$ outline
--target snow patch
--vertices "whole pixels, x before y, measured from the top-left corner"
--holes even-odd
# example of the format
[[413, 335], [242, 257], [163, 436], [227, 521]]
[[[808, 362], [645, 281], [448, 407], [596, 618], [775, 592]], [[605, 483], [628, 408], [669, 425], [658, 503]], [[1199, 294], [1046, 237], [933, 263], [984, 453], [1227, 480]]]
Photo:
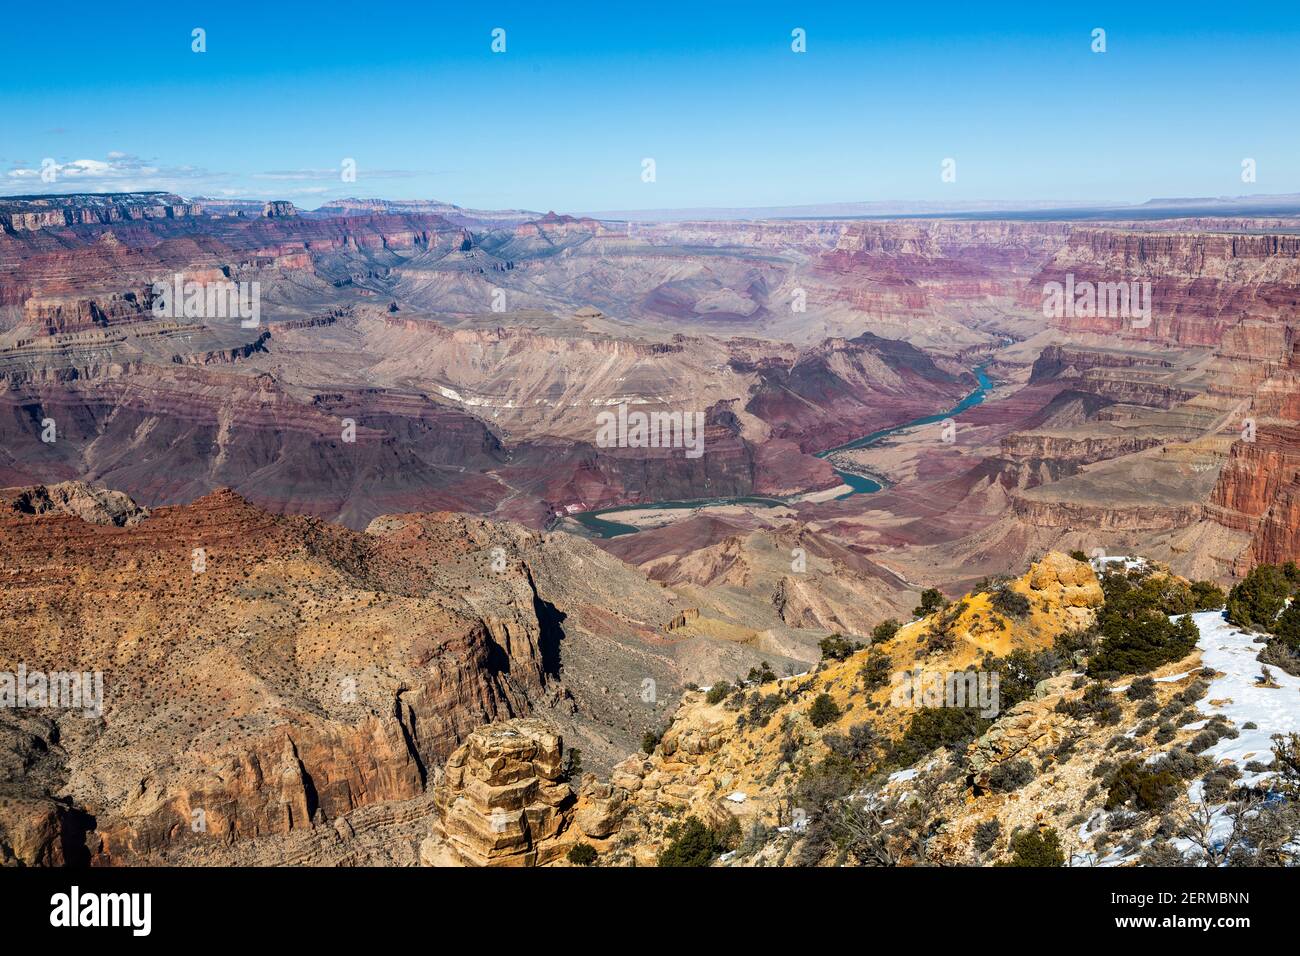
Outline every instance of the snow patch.
[[[1275, 668], [1271, 668], [1277, 689], [1262, 687], [1257, 681], [1261, 665], [1256, 659], [1262, 647], [1255, 642], [1256, 635], [1242, 630], [1227, 622], [1219, 611], [1192, 614], [1201, 634], [1199, 642], [1203, 663], [1223, 675], [1210, 680], [1208, 692], [1195, 706], [1207, 717], [1222, 713], [1235, 727], [1240, 735], [1233, 739], [1223, 738], [1203, 753], [1219, 763], [1227, 759], [1237, 764], [1244, 774], [1239, 783], [1249, 787], [1272, 775], [1272, 771], [1245, 773], [1245, 764], [1252, 761], [1269, 764], [1273, 761], [1271, 735], [1300, 733], [1300, 679]], [[1255, 729], [1244, 729], [1246, 723], [1255, 723]]]

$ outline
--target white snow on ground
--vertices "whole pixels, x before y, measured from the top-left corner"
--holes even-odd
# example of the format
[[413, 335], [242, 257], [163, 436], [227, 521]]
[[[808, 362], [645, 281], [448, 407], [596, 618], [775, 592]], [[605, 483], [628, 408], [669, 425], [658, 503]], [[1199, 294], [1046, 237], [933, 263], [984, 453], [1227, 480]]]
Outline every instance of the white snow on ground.
[[[1222, 675], [1208, 680], [1208, 692], [1195, 705], [1208, 719], [1187, 725], [1184, 729], [1195, 730], [1204, 727], [1212, 715], [1222, 714], [1240, 734], [1235, 738], [1223, 738], [1202, 753], [1217, 764], [1230, 759], [1242, 772], [1239, 785], [1255, 785], [1273, 775], [1271, 771], [1247, 772], [1244, 765], [1254, 760], [1266, 765], [1273, 763], [1272, 734], [1300, 733], [1300, 679], [1270, 666], [1277, 689], [1261, 687], [1257, 680], [1262, 668], [1256, 658], [1264, 645], [1255, 642], [1255, 635], [1228, 623], [1220, 610], [1192, 614], [1201, 636], [1198, 641], [1203, 665]], [[1114, 851], [1099, 860], [1093, 852], [1073, 854], [1070, 863], [1075, 866], [1112, 866], [1136, 860], [1136, 854], [1122, 856]], [[1225, 837], [1232, 828], [1222, 806], [1215, 806], [1214, 834]], [[1078, 829], [1081, 840], [1101, 831], [1103, 822], [1094, 815]], [[1201, 803], [1203, 786], [1198, 778], [1189, 788], [1189, 799], [1194, 803]], [[1179, 839], [1170, 842], [1183, 852], [1194, 849], [1190, 841]], [[1155, 680], [1171, 683], [1189, 676], [1190, 672]], [[1244, 728], [1246, 723], [1255, 723], [1256, 729]]]
[[1087, 840], [1090, 838], [1088, 834], [1096, 829], [1104, 816], [1104, 811], [1098, 810], [1092, 813], [1080, 826], [1078, 830], [1078, 838], [1081, 840]]
[[[1261, 686], [1258, 680], [1262, 668], [1256, 658], [1264, 645], [1255, 642], [1256, 635], [1242, 630], [1227, 622], [1221, 612], [1203, 612], [1192, 615], [1202, 635], [1198, 643], [1204, 665], [1225, 673], [1210, 681], [1208, 693], [1196, 705], [1206, 715], [1222, 714], [1233, 724], [1240, 736], [1222, 739], [1202, 753], [1219, 763], [1229, 759], [1243, 772], [1238, 784], [1249, 786], [1257, 785], [1273, 775], [1272, 771], [1246, 772], [1245, 765], [1253, 760], [1268, 765], [1273, 763], [1271, 735], [1300, 732], [1300, 679], [1275, 668], [1270, 668], [1276, 688]], [[1227, 838], [1233, 826], [1223, 805], [1213, 806], [1212, 832], [1216, 838]], [[1198, 804], [1203, 801], [1203, 784], [1197, 779], [1189, 790], [1189, 800]], [[1192, 849], [1191, 841], [1176, 839], [1172, 845], [1185, 852]], [[1255, 729], [1244, 728], [1246, 723], [1255, 723]]]
[[[892, 772], [887, 779], [887, 784], [898, 782], [904, 782], [909, 781], [915, 778], [921, 773], [927, 773], [936, 767], [938, 760], [931, 760], [922, 767], [915, 767]], [[859, 791], [857, 795], [864, 795], [865, 791]]]
[[1125, 570], [1141, 569], [1147, 566], [1146, 560], [1140, 557], [1096, 555], [1089, 561], [1097, 572], [1103, 571], [1103, 566], [1109, 564], [1121, 564]]
[[[1270, 765], [1273, 759], [1271, 735], [1276, 734], [1300, 733], [1300, 679], [1270, 666], [1277, 689], [1259, 686], [1257, 680], [1262, 666], [1256, 659], [1263, 646], [1254, 642], [1255, 635], [1241, 630], [1228, 623], [1219, 612], [1203, 612], [1192, 615], [1201, 633], [1199, 644], [1204, 665], [1224, 672], [1224, 676], [1210, 680], [1208, 693], [1196, 705], [1206, 715], [1223, 714], [1241, 734], [1235, 739], [1224, 738], [1203, 753], [1218, 762], [1230, 758], [1243, 772], [1240, 784], [1251, 785], [1266, 777], [1269, 773], [1245, 773], [1245, 764], [1253, 760]], [[1243, 725], [1254, 721], [1258, 729], [1245, 729]]]

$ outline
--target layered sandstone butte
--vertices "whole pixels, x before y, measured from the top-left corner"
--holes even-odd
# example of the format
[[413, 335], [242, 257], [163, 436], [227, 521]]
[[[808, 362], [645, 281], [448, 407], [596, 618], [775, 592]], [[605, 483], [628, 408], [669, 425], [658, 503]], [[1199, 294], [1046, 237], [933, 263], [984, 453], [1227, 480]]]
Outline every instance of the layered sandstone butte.
[[546, 724], [537, 720], [514, 720], [477, 729], [447, 760], [443, 777], [433, 793], [438, 812], [433, 837], [421, 847], [422, 860], [433, 865], [512, 866], [544, 865], [558, 859], [573, 841], [564, 839], [573, 821], [575, 796], [564, 776], [563, 741]]

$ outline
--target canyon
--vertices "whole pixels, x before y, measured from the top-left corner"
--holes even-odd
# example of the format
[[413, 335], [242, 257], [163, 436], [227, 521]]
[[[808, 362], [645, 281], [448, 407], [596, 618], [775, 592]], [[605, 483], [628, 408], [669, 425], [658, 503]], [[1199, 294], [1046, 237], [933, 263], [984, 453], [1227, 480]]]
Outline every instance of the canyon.
[[[861, 641], [886, 617], [905, 620], [925, 587], [958, 597], [989, 576], [1021, 574], [1051, 551], [1147, 556], [1173, 574], [1231, 585], [1257, 564], [1300, 560], [1300, 218], [1219, 217], [1075, 221], [937, 218], [634, 222], [413, 201], [340, 200], [316, 210], [150, 192], [0, 200], [0, 670], [102, 671], [108, 704], [104, 718], [1, 713], [0, 848], [24, 864], [173, 862], [557, 863], [579, 838], [612, 848], [615, 816], [657, 850], [663, 834], [624, 780], [690, 775], [681, 747], [627, 763], [646, 731], [722, 719], [693, 689], [770, 666], [784, 680], [817, 665], [820, 642], [834, 632]], [[619, 409], [703, 417], [703, 449], [601, 446], [600, 414]], [[1151, 317], [1043, 312], [1045, 288], [1064, 283], [1151, 283]], [[261, 317], [161, 313], [156, 285], [257, 288]], [[480, 825], [499, 799], [513, 818], [503, 835]], [[554, 765], [576, 749], [593, 779]], [[720, 820], [714, 791], [698, 813]], [[605, 537], [593, 511], [621, 525]], [[522, 727], [507, 740], [479, 728]]]

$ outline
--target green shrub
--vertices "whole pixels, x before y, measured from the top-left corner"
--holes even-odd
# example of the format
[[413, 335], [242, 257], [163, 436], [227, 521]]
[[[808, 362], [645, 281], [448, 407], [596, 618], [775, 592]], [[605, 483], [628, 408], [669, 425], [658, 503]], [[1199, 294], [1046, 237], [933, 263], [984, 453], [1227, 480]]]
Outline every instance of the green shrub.
[[874, 627], [871, 635], [873, 644], [883, 643], [893, 638], [900, 629], [901, 625], [897, 620], [890, 618], [881, 622]]
[[649, 729], [644, 732], [642, 740], [642, 750], [647, 754], [652, 754], [655, 748], [662, 738], [662, 731]]
[[1203, 786], [1202, 792], [1204, 799], [1213, 804], [1222, 804], [1229, 801], [1235, 782], [1241, 777], [1241, 772], [1234, 764], [1228, 764], [1210, 771], [1201, 778]]
[[1013, 760], [1000, 763], [990, 771], [988, 778], [991, 789], [1001, 792], [1011, 792], [1019, 789], [1033, 780], [1035, 776], [1035, 772], [1031, 763], [1027, 760]]
[[926, 653], [936, 653], [952, 649], [956, 644], [956, 634], [952, 631], [952, 619], [936, 619], [926, 641]]
[[1027, 615], [1031, 608], [1029, 599], [1023, 595], [1008, 588], [1003, 588], [995, 592], [991, 600], [992, 607], [1004, 616], [1021, 618]]
[[1094, 652], [1098, 641], [1098, 635], [1095, 627], [1077, 628], [1058, 633], [1054, 639], [1052, 650], [1064, 660], [1073, 662], [1077, 655], [1081, 654], [1086, 657]]
[[712, 685], [706, 695], [706, 702], [711, 705], [719, 703], [723, 700], [732, 692], [733, 688], [729, 682], [725, 681], [720, 681]]
[[843, 661], [863, 647], [861, 643], [847, 639], [838, 633], [834, 633], [818, 642], [822, 660], [830, 660]]
[[1154, 695], [1155, 683], [1151, 677], [1136, 677], [1128, 687], [1126, 694], [1129, 700], [1134, 701], [1145, 700], [1150, 698]]
[[872, 763], [882, 745], [887, 742], [870, 723], [860, 723], [850, 727], [847, 735], [832, 732], [825, 735], [822, 741], [832, 753], [849, 761], [856, 766], [864, 766]]
[[715, 857], [722, 852], [715, 833], [693, 814], [683, 821], [673, 823], [664, 831], [671, 843], [659, 854], [657, 865], [661, 867], [708, 867]]
[[736, 817], [728, 816], [726, 822], [713, 829], [714, 840], [718, 853], [739, 848], [744, 841], [740, 822]]
[[1300, 796], [1300, 734], [1272, 734], [1273, 745], [1272, 749], [1274, 758], [1270, 768], [1279, 772], [1280, 789], [1293, 800]]
[[1176, 775], [1168, 770], [1149, 767], [1136, 760], [1128, 760], [1118, 766], [1106, 781], [1107, 791], [1105, 809], [1112, 810], [1132, 804], [1139, 810], [1147, 812], [1161, 812], [1170, 805], [1180, 791], [1179, 781]]
[[767, 726], [772, 716], [779, 708], [782, 702], [782, 697], [778, 694], [760, 695], [756, 692], [751, 698], [748, 714], [748, 718], [762, 727]]
[[867, 691], [876, 690], [890, 683], [892, 671], [892, 663], [890, 657], [882, 652], [875, 650], [870, 650], [858, 672]]
[[1283, 610], [1274, 627], [1277, 642], [1292, 652], [1300, 652], [1300, 599], [1291, 603]]
[[960, 752], [972, 741], [985, 732], [994, 721], [980, 716], [976, 710], [961, 708], [921, 708], [916, 711], [906, 731], [892, 746], [885, 762], [888, 767], [908, 767], [940, 747]]
[[1087, 686], [1082, 697], [1075, 699], [1063, 699], [1054, 707], [1055, 712], [1065, 714], [1076, 719], [1090, 719], [1103, 726], [1112, 725], [1119, 722], [1123, 711], [1103, 683], [1094, 683]]
[[976, 828], [973, 841], [974, 847], [978, 853], [983, 854], [992, 848], [1001, 832], [1001, 825], [998, 818], [979, 823]]
[[1102, 579], [1106, 602], [1098, 614], [1096, 629], [1100, 639], [1097, 649], [1088, 662], [1087, 672], [1092, 676], [1145, 673], [1169, 662], [1180, 660], [1193, 650], [1199, 637], [1199, 631], [1189, 616], [1180, 617], [1175, 621], [1168, 617], [1180, 603], [1164, 584], [1150, 576], [1136, 583], [1127, 575], [1109, 573]]
[[1194, 581], [1191, 586], [1192, 595], [1194, 604], [1194, 610], [1203, 611], [1215, 610], [1224, 607], [1226, 599], [1223, 590], [1216, 584], [1209, 581]]
[[810, 721], [814, 727], [819, 728], [837, 720], [841, 714], [840, 708], [828, 694], [822, 693], [815, 698], [808, 714]]
[[1163, 755], [1146, 768], [1157, 773], [1167, 771], [1173, 774], [1178, 780], [1187, 781], [1213, 767], [1213, 762], [1207, 758], [1194, 755], [1185, 749], [1176, 747]]
[[1226, 616], [1229, 621], [1243, 628], [1262, 631], [1272, 631], [1287, 598], [1292, 594], [1300, 580], [1300, 576], [1294, 563], [1289, 562], [1283, 566], [1261, 564], [1252, 569], [1243, 580], [1232, 587], [1226, 600]]
[[768, 683], [776, 680], [777, 676], [765, 660], [758, 667], [750, 669], [746, 678], [746, 683]]
[[914, 609], [913, 614], [917, 618], [927, 616], [944, 607], [948, 603], [942, 592], [934, 588], [929, 588], [922, 591], [919, 606]]
[[1023, 649], [1018, 649], [993, 661], [992, 668], [998, 672], [999, 703], [1002, 711], [1008, 710], [1023, 701], [1031, 698], [1038, 683], [1053, 676], [1061, 667], [1061, 657], [1052, 651], [1033, 652]]
[[1016, 867], [1059, 867], [1064, 865], [1065, 859], [1057, 832], [1053, 829], [1048, 829], [1040, 833], [1034, 830], [1018, 834], [1009, 841], [1009, 848], [1012, 853], [1012, 858], [1006, 865]]
[[810, 811], [820, 812], [823, 808], [835, 805], [862, 784], [866, 769], [841, 753], [833, 752], [823, 759], [805, 766], [799, 775], [796, 789], [797, 805]]
[[596, 861], [598, 856], [596, 850], [590, 845], [580, 841], [570, 848], [566, 857], [570, 863], [579, 866], [592, 866]]
[[569, 780], [575, 780], [582, 775], [582, 751], [577, 748], [570, 748], [565, 753], [562, 769], [563, 776]]

